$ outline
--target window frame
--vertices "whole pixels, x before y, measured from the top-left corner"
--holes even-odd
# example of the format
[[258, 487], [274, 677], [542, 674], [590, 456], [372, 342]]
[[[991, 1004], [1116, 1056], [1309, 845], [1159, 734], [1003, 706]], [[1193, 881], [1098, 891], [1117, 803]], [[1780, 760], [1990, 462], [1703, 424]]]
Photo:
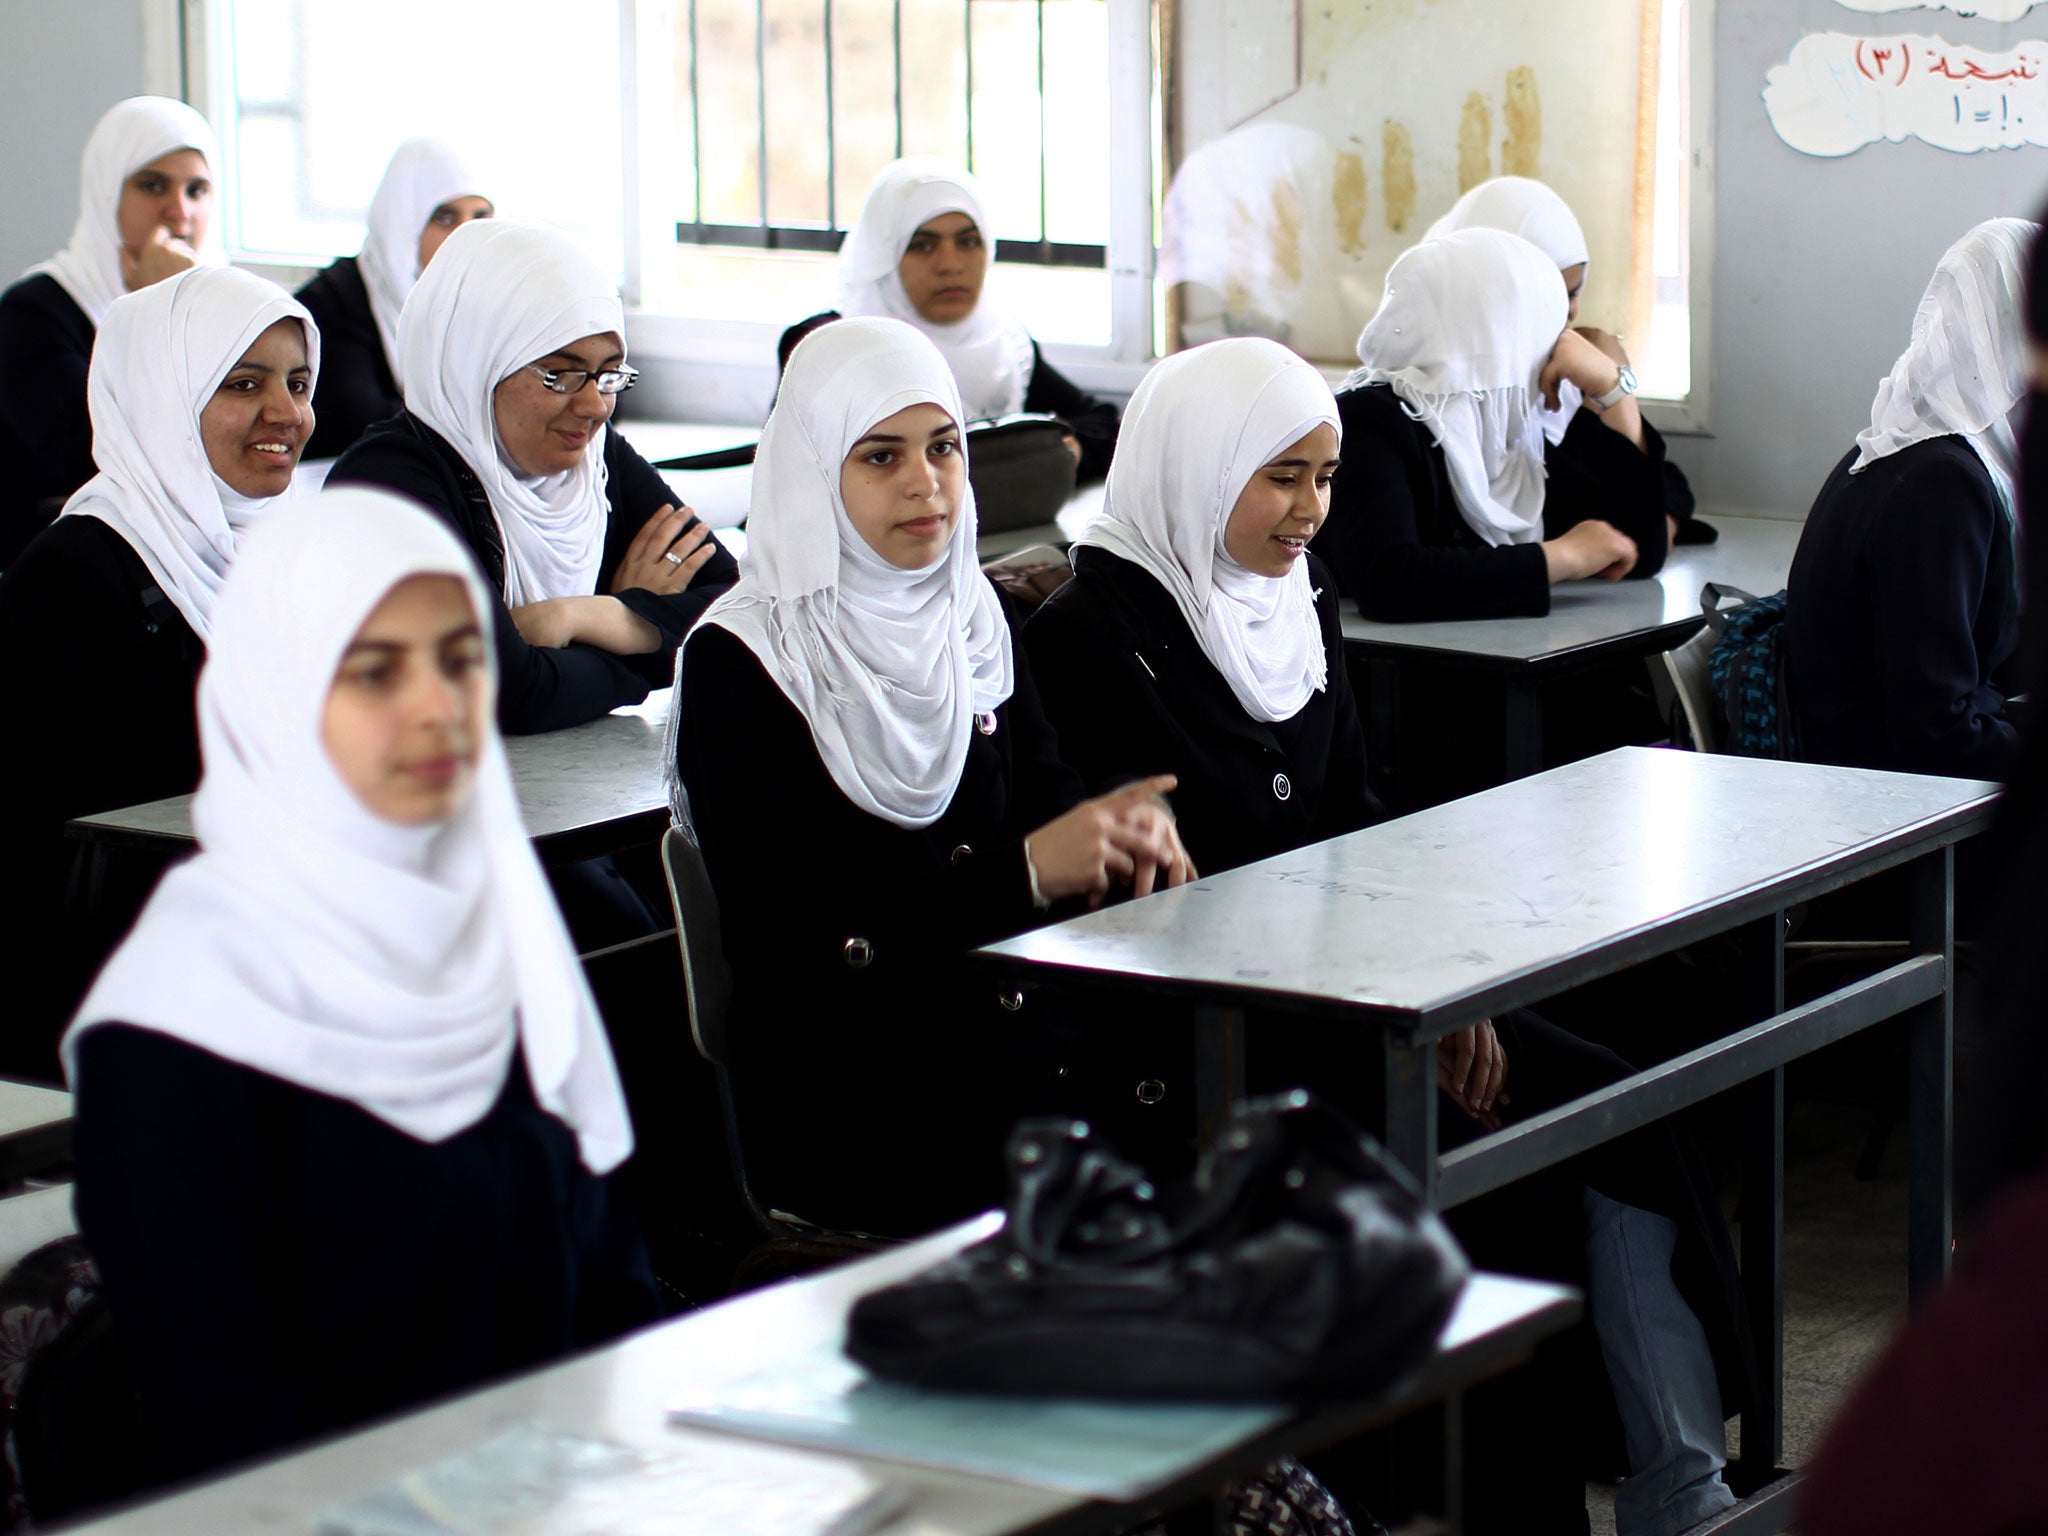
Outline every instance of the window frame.
[[[1086, 390], [1127, 396], [1156, 358], [1154, 203], [1159, 104], [1154, 100], [1155, 0], [1107, 0], [1109, 18], [1111, 219], [1104, 272], [1110, 287], [1110, 339], [1103, 346], [1045, 343], [1046, 357]], [[647, 308], [642, 302], [649, 259], [675, 247], [673, 210], [649, 216], [640, 144], [667, 131], [655, 118], [661, 104], [641, 83], [673, 34], [659, 22], [679, 0], [619, 0], [623, 286], [637, 361], [654, 364], [651, 374], [700, 366], [757, 374], [761, 398], [772, 394], [777, 324], [697, 317]], [[1712, 286], [1715, 237], [1714, 45], [1716, 0], [1688, 0], [1688, 302], [1691, 348], [1691, 385], [1684, 399], [1643, 398], [1644, 415], [1668, 435], [1709, 435], [1712, 388]], [[144, 87], [198, 104], [230, 142], [234, 105], [226, 100], [227, 30], [216, 19], [224, 0], [143, 0]], [[229, 246], [236, 262], [285, 270], [303, 268], [314, 259], [303, 253], [249, 251]], [[233, 229], [239, 189], [232, 174], [216, 180], [224, 229]]]

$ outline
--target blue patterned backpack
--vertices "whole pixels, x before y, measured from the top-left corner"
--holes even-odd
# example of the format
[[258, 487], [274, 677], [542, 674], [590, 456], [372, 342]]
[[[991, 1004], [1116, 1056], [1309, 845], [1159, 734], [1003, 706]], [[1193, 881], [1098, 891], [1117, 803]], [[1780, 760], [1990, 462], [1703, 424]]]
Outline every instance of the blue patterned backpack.
[[[1706, 620], [1715, 635], [1708, 662], [1710, 680], [1726, 724], [1722, 749], [1732, 754], [1771, 758], [1795, 757], [1793, 718], [1787, 699], [1781, 640], [1788, 596], [1785, 590], [1760, 598], [1735, 588], [1709, 583], [1702, 596]], [[1721, 608], [1723, 599], [1735, 599], [1734, 607]]]

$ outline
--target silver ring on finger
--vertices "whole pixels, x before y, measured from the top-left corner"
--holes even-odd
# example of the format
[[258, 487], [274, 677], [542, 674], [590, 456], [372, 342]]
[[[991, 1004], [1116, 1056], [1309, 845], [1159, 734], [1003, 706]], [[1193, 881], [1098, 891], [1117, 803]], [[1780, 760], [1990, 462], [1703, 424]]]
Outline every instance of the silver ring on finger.
[[671, 551], [664, 553], [663, 558], [673, 565], [679, 566], [684, 563], [683, 557]]

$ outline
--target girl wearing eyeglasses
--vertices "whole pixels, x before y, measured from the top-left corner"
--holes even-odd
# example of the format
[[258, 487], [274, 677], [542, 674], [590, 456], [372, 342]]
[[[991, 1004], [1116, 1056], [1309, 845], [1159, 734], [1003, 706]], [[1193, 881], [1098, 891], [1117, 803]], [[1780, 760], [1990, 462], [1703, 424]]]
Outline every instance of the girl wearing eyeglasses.
[[625, 362], [623, 311], [616, 283], [556, 230], [494, 219], [454, 229], [406, 301], [397, 332], [405, 410], [364, 437], [338, 463], [329, 481], [375, 484], [409, 497], [445, 520], [467, 544], [495, 598], [492, 627], [499, 672], [498, 723], [509, 734], [567, 728], [639, 701], [670, 679], [676, 646], [705, 608], [738, 577], [734, 560], [609, 423], [617, 397], [638, 376]]

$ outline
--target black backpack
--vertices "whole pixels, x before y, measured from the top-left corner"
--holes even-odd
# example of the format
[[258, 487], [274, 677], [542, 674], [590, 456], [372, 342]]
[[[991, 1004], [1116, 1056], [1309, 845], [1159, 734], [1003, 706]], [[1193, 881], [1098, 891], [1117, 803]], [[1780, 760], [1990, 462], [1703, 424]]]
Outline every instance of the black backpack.
[[[1716, 637], [1709, 655], [1709, 676], [1726, 724], [1723, 750], [1736, 755], [1785, 759], [1796, 757], [1792, 713], [1787, 696], [1782, 640], [1787, 601], [1786, 590], [1760, 598], [1734, 588], [1710, 583], [1703, 594], [1706, 620]], [[1736, 605], [1725, 609], [1718, 606], [1723, 598], [1737, 599]]]

